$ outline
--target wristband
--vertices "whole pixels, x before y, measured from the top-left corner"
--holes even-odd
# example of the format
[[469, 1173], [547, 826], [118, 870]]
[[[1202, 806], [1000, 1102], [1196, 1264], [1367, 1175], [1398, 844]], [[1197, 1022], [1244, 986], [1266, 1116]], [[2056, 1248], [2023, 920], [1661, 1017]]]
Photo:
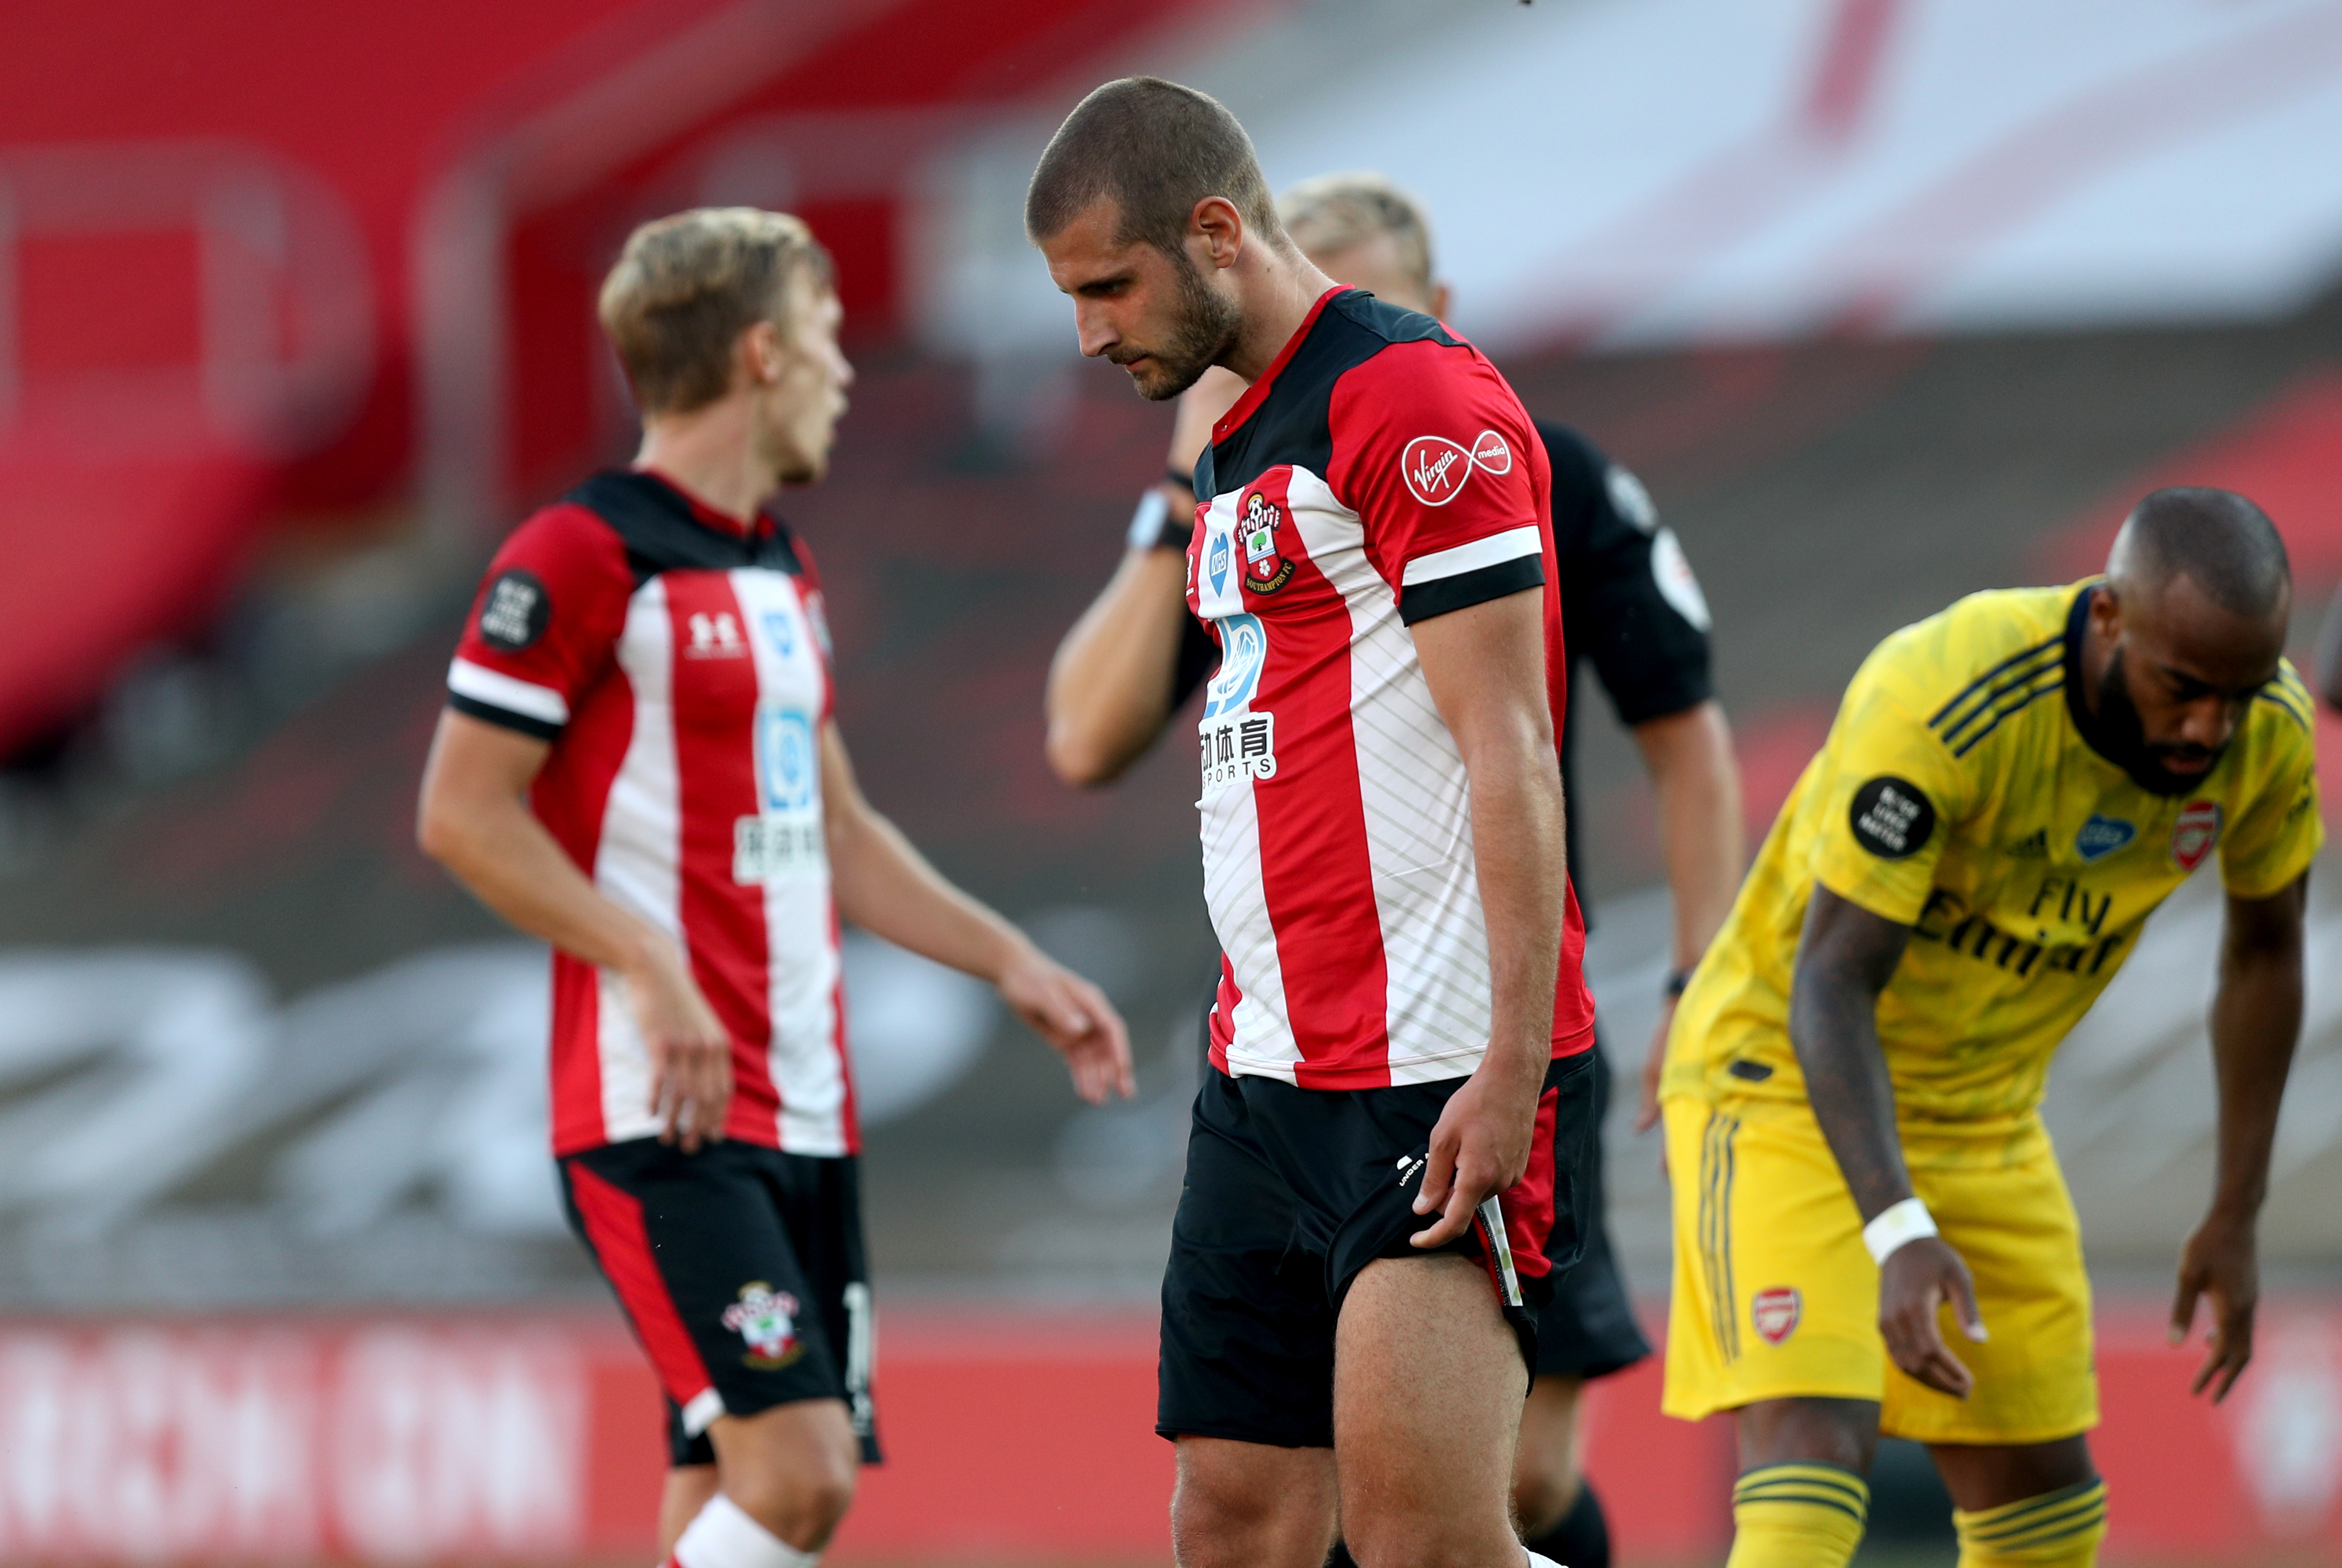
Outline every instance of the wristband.
[[1195, 488], [1193, 471], [1183, 470], [1174, 466], [1166, 468], [1165, 482], [1176, 487], [1192, 494]]
[[1149, 487], [1143, 494], [1131, 519], [1126, 534], [1127, 546], [1132, 549], [1151, 549], [1158, 546], [1169, 512], [1168, 500], [1158, 487]]
[[1869, 1221], [1863, 1228], [1863, 1240], [1876, 1264], [1883, 1266], [1892, 1253], [1912, 1241], [1937, 1235], [1937, 1226], [1925, 1204], [1914, 1195], [1891, 1205]]

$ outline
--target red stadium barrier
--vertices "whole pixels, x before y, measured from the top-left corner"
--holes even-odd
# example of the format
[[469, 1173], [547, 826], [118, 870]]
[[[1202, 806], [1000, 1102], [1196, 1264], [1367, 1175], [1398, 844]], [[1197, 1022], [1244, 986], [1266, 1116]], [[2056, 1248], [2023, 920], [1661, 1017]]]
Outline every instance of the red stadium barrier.
[[[62, 1563], [344, 1563], [643, 1562], [647, 1558], [663, 1457], [654, 1387], [623, 1331], [599, 1312], [561, 1311], [445, 1316], [13, 1323], [0, 1328], [0, 1561]], [[1098, 1564], [1166, 1562], [1171, 1451], [1152, 1434], [1153, 1333], [1146, 1318], [948, 1313], [927, 1308], [888, 1314], [882, 1332], [879, 1403], [891, 1463], [872, 1473], [830, 1556], [840, 1563]], [[2110, 1558], [2206, 1564], [2342, 1557], [2342, 1303], [2292, 1301], [2267, 1309], [2260, 1360], [2229, 1404], [2216, 1410], [2185, 1393], [2199, 1349], [2169, 1350], [2151, 1312], [2117, 1307], [2101, 1323], [2106, 1422], [2093, 1441], [2114, 1496]], [[1589, 1407], [1589, 1458], [1626, 1563], [1714, 1561], [1726, 1543], [1730, 1448], [1722, 1423], [1686, 1425], [1657, 1414], [1656, 1364], [1596, 1385]]]

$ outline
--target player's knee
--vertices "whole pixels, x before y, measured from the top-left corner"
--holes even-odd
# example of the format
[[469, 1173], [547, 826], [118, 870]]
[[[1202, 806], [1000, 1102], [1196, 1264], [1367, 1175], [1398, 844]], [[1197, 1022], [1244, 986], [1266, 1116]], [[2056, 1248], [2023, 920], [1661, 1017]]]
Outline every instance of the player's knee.
[[2107, 1490], [2103, 1481], [2091, 1480], [1992, 1509], [1974, 1512], [1955, 1510], [1954, 1520], [1960, 1544], [1957, 1568], [2090, 1568], [2107, 1531]]
[[744, 1511], [786, 1543], [801, 1551], [819, 1551], [842, 1522], [854, 1500], [858, 1475], [849, 1457], [825, 1453], [799, 1453], [787, 1464], [760, 1464], [737, 1474], [726, 1472], [723, 1489]]

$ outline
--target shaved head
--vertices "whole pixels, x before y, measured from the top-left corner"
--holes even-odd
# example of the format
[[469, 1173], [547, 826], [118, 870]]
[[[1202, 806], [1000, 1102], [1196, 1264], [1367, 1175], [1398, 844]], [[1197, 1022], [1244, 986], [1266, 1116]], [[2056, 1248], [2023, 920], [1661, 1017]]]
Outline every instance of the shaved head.
[[2232, 491], [2207, 487], [2169, 487], [2151, 493], [2135, 507], [2117, 535], [2106, 571], [2119, 592], [2161, 599], [2179, 578], [2187, 578], [2212, 605], [2243, 620], [2262, 621], [2289, 610], [2290, 575], [2286, 546], [2270, 519], [2254, 502]]
[[2196, 789], [2226, 752], [2259, 688], [2278, 676], [2290, 613], [2290, 570], [2283, 544], [2267, 514], [2243, 495], [2215, 488], [2175, 487], [2155, 491], [2135, 506], [2112, 545], [2105, 585], [2089, 591], [2084, 693], [2091, 744], [2151, 792], [2175, 796]]

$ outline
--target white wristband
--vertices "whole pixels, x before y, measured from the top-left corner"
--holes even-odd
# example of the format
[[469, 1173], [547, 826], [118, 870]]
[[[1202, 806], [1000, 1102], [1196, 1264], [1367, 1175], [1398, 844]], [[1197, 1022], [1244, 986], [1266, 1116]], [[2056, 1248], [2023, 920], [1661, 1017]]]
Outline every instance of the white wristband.
[[1134, 549], [1153, 549], [1159, 545], [1168, 514], [1168, 502], [1160, 486], [1150, 486], [1144, 494], [1132, 518], [1127, 534], [1128, 547]]
[[1937, 1229], [1926, 1205], [1916, 1196], [1894, 1203], [1869, 1221], [1863, 1228], [1863, 1240], [1876, 1264], [1883, 1265], [1892, 1253], [1911, 1241], [1937, 1235]]

